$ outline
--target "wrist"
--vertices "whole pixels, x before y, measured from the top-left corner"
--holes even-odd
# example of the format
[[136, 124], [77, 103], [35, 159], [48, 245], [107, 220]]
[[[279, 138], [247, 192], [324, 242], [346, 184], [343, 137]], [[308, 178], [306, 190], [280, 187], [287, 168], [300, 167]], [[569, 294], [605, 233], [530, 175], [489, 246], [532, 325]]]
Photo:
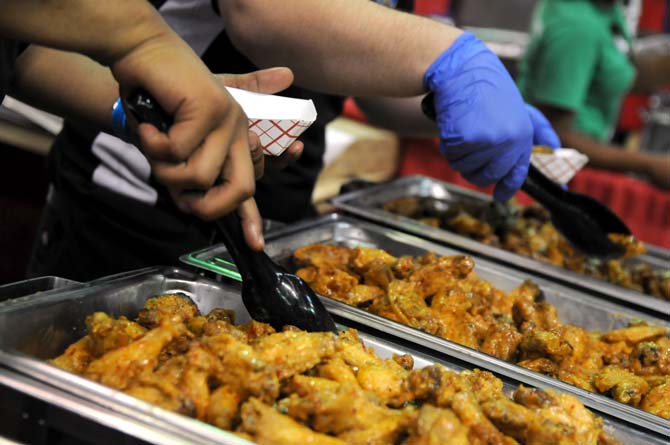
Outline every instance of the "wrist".
[[117, 137], [127, 142], [130, 140], [127, 125], [127, 117], [123, 105], [121, 98], [118, 98], [112, 107], [112, 124], [111, 126], [113, 134]]
[[147, 2], [139, 8], [134, 8], [132, 18], [129, 16], [119, 25], [110, 30], [105, 38], [100, 40], [99, 48], [96, 53], [90, 56], [102, 64], [111, 68], [115, 65], [155, 42], [164, 40], [175, 35], [156, 10]]
[[423, 81], [425, 91], [435, 91], [439, 86], [442, 79], [447, 79], [453, 77], [469, 59], [483, 51], [490, 52], [483, 42], [470, 32], [462, 32], [453, 42], [449, 47], [438, 56], [425, 72]]

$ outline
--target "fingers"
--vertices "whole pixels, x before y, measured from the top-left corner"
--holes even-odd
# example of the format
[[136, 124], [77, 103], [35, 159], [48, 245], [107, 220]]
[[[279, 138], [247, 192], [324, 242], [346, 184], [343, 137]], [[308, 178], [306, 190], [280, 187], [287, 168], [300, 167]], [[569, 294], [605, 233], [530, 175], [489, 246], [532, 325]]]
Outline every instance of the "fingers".
[[265, 156], [259, 138], [254, 132], [248, 131], [248, 137], [250, 150], [250, 154], [254, 168], [254, 175], [257, 180], [263, 176], [265, 165]]
[[463, 174], [466, 179], [473, 184], [481, 187], [495, 183], [503, 179], [515, 166], [516, 160], [508, 156], [499, 158], [495, 161], [488, 164], [484, 167], [474, 172]]
[[199, 148], [210, 134], [223, 127], [230, 131], [243, 122], [246, 129], [246, 117], [240, 106], [234, 100], [224, 89], [220, 88], [224, 94], [209, 98], [208, 110], [203, 110], [202, 105], [191, 101], [183, 103], [175, 116], [175, 120], [168, 133], [170, 140], [170, 146], [167, 156], [172, 157], [173, 161], [185, 161]]
[[533, 136], [533, 143], [536, 145], [543, 145], [552, 148], [559, 148], [561, 145], [560, 140], [557, 134], [554, 130], [551, 124], [543, 114], [536, 108], [526, 103], [526, 106], [534, 131]]
[[219, 79], [227, 86], [257, 92], [262, 93], [273, 94], [284, 90], [292, 85], [294, 78], [293, 72], [289, 68], [283, 67], [276, 67], [239, 75], [227, 74], [223, 74], [219, 75]]
[[237, 211], [240, 219], [245, 240], [250, 248], [259, 251], [264, 248], [264, 240], [262, 232], [262, 219], [254, 199], [250, 198], [240, 204]]
[[505, 202], [512, 198], [517, 191], [521, 188], [528, 174], [529, 162], [529, 157], [523, 155], [505, 177], [497, 183], [494, 189], [493, 196], [494, 200], [501, 202]]
[[295, 141], [279, 156], [265, 156], [266, 160], [266, 166], [270, 169], [276, 171], [282, 170], [284, 168], [288, 165], [298, 160], [302, 154], [304, 149], [304, 144], [300, 141]]
[[254, 169], [245, 136], [244, 141], [237, 141], [231, 148], [226, 159], [222, 172], [223, 182], [209, 189], [203, 195], [197, 195], [190, 193], [182, 193], [175, 198], [180, 209], [190, 212], [204, 220], [212, 220], [222, 216], [234, 210], [244, 201], [251, 197], [255, 190], [255, 182], [253, 174]]
[[175, 189], [187, 190], [191, 189], [204, 190], [209, 189], [218, 180], [232, 146], [248, 144], [247, 133], [244, 117], [237, 116], [237, 122], [234, 116], [222, 122], [221, 127], [212, 132], [201, 146], [184, 162], [176, 163], [152, 162], [153, 173], [157, 180], [169, 187]]

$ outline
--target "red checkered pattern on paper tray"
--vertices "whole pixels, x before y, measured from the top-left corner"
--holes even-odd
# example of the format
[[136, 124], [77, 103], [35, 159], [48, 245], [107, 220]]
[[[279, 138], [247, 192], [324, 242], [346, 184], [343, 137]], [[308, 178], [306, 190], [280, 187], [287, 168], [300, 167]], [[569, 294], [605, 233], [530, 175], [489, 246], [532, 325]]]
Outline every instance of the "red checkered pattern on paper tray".
[[563, 184], [567, 183], [581, 168], [584, 165], [575, 165], [569, 158], [559, 157], [553, 155], [533, 154], [531, 159], [533, 164], [545, 174], [549, 178], [558, 183]]
[[269, 120], [263, 119], [253, 120], [249, 119], [249, 129], [259, 136], [260, 142], [263, 149], [266, 154], [275, 155], [281, 154], [293, 142], [310, 126], [309, 122], [298, 120]]

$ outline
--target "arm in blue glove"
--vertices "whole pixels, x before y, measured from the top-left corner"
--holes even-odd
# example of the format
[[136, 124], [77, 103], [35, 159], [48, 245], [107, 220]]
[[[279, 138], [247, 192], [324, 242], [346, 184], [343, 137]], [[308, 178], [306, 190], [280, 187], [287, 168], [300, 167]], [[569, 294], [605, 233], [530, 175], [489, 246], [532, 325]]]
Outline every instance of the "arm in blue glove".
[[436, 118], [440, 135], [440, 150], [454, 168], [475, 185], [482, 186], [495, 183], [494, 199], [505, 202], [520, 188], [527, 174], [533, 144], [541, 144], [555, 147], [559, 145], [558, 138], [545, 117], [537, 109], [525, 104], [515, 84], [500, 60], [478, 39], [471, 33], [463, 33], [451, 46], [436, 59], [426, 72], [424, 78], [425, 87], [435, 95]]

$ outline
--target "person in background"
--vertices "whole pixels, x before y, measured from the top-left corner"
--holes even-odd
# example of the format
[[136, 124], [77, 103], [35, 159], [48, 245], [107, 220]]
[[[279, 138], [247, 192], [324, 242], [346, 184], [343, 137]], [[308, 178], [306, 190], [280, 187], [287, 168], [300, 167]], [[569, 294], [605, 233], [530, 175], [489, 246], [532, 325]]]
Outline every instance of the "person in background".
[[610, 143], [617, 121], [623, 97], [627, 91], [651, 92], [663, 85], [670, 85], [670, 52], [647, 54], [632, 54], [630, 37], [619, 2], [612, 0], [542, 0], [537, 6], [531, 28], [531, 41], [519, 69], [518, 84], [526, 100], [538, 107], [548, 118], [559, 135], [563, 146], [575, 148], [588, 156], [593, 167], [614, 171], [636, 173], [661, 188], [670, 188], [670, 156], [627, 151]]
[[[469, 180], [480, 185], [495, 184], [494, 198], [508, 200], [525, 180], [532, 144], [558, 145], [558, 139], [547, 120], [536, 110], [527, 105], [499, 59], [474, 35], [429, 19], [402, 12], [376, 3], [398, 6], [397, 2], [375, 2], [368, 0], [342, 0], [338, 2], [316, 2], [305, 0], [282, 0], [282, 8], [273, 8], [268, 0], [177, 0], [153, 2], [170, 26], [183, 37], [213, 72], [245, 73], [266, 67], [287, 66], [295, 73], [295, 84], [281, 94], [314, 100], [319, 119], [300, 137], [306, 146], [301, 157], [282, 171], [269, 170], [256, 184], [256, 200], [263, 217], [288, 222], [316, 214], [311, 203], [312, 190], [323, 164], [326, 124], [341, 113], [344, 96], [361, 96], [370, 101], [392, 97], [416, 97], [431, 92], [435, 95], [437, 126], [424, 116], [416, 101], [405, 118], [419, 120], [441, 136], [441, 153]], [[212, 226], [178, 210], [165, 187], [148, 174], [150, 165], [136, 148], [113, 136], [72, 120], [67, 121], [50, 154], [55, 198], [47, 206], [29, 272], [33, 276], [51, 274], [83, 280], [134, 268], [176, 261], [180, 255], [205, 247], [212, 242]]]

